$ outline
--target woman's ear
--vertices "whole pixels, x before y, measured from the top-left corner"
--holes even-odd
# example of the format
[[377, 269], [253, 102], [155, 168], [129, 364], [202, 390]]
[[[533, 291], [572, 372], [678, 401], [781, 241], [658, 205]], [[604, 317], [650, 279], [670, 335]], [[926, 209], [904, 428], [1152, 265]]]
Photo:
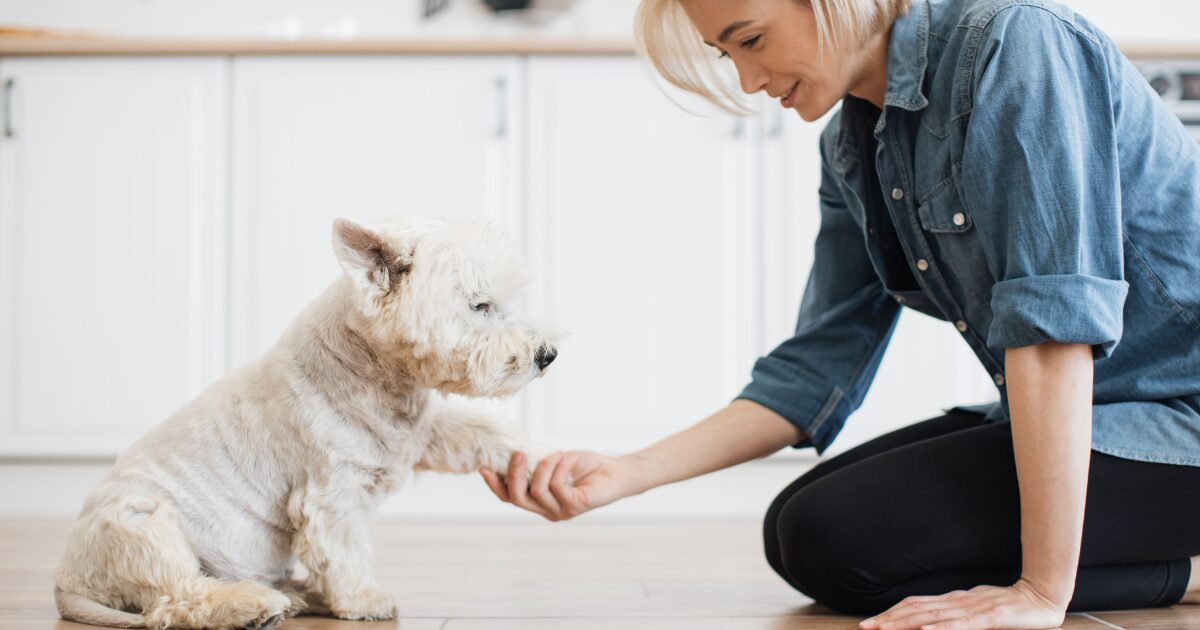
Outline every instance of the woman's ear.
[[392, 241], [385, 235], [351, 221], [339, 218], [333, 222], [333, 249], [336, 257], [344, 270], [358, 286], [372, 293], [386, 294], [395, 287], [403, 276], [412, 269], [412, 250], [402, 243]]

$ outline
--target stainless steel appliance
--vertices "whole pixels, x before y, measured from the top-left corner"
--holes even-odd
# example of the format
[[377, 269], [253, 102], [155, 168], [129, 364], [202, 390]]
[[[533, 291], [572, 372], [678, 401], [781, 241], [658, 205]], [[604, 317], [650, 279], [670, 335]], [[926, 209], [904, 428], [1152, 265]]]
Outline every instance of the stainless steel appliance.
[[1193, 136], [1200, 140], [1200, 59], [1183, 60], [1158, 59], [1154, 60], [1135, 61], [1135, 64], [1172, 111], [1182, 120]]

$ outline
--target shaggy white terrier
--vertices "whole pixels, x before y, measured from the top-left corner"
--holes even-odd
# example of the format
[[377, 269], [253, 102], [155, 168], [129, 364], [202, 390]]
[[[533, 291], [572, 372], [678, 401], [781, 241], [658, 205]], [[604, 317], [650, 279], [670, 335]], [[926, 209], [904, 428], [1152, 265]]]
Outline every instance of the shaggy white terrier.
[[[333, 224], [333, 249], [345, 273], [307, 307], [267, 354], [215, 383], [120, 455], [112, 471], [88, 496], [56, 575], [56, 602], [63, 618], [96, 625], [161, 628], [264, 628], [278, 623], [282, 616], [307, 612], [360, 620], [393, 618], [394, 599], [373, 580], [367, 516], [415, 470], [467, 473], [484, 467], [503, 474], [514, 450], [529, 451], [531, 467], [546, 451], [486, 412], [449, 402], [443, 394], [487, 397], [511, 395], [542, 373], [556, 355], [557, 329], [522, 319], [508, 309], [528, 276], [511, 242], [482, 222], [403, 218], [368, 228], [342, 219]], [[294, 561], [302, 563], [309, 576], [301, 582], [291, 581]]]

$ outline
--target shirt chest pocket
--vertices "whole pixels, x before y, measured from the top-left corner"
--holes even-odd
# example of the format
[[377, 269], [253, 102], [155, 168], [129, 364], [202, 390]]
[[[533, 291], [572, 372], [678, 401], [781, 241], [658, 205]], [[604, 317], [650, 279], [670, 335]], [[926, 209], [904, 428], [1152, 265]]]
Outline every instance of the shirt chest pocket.
[[918, 217], [926, 241], [933, 252], [943, 275], [950, 286], [961, 292], [962, 296], [978, 304], [989, 304], [994, 277], [989, 268], [983, 246], [971, 215], [961, 200], [957, 164], [953, 174], [934, 185], [929, 192], [919, 197], [917, 207]]
[[958, 166], [954, 165], [952, 174], [934, 185], [930, 190], [918, 199], [918, 212], [921, 225], [925, 231], [933, 233], [958, 234], [966, 233], [972, 229], [973, 224], [960, 199], [958, 189]]

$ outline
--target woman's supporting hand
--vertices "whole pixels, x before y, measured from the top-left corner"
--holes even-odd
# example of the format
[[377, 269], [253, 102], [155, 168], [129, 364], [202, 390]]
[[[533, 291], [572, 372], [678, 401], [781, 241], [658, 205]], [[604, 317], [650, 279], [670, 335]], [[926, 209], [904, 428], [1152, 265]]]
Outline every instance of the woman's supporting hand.
[[1015, 629], [1039, 630], [1058, 627], [1065, 621], [1066, 607], [1051, 601], [1025, 580], [1020, 580], [1011, 587], [980, 586], [967, 591], [959, 591], [939, 596], [909, 597], [887, 611], [860, 624], [864, 630], [970, 630]]
[[526, 473], [526, 457], [524, 453], [515, 453], [512, 457], [507, 475], [503, 478], [488, 469], [481, 469], [480, 473], [489, 487], [501, 500], [538, 514], [552, 521], [566, 520], [644, 490], [638, 486], [639, 475], [631, 457], [611, 457], [588, 451], [555, 452], [541, 460], [531, 478]]

